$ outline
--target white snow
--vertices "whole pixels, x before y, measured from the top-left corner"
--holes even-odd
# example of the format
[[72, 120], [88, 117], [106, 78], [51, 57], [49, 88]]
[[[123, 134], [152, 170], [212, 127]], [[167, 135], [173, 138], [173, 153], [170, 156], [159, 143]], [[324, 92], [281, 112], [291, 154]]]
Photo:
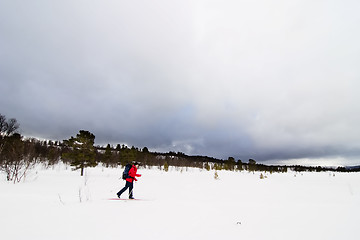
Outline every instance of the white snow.
[[6, 182], [4, 174], [0, 174], [0, 229], [1, 239], [87, 239], [167, 239], [277, 239], [327, 239], [358, 239], [357, 229], [360, 218], [360, 174], [356, 173], [315, 173], [297, 174], [293, 172], [268, 174], [266, 179], [260, 179], [260, 173], [218, 171], [219, 180], [214, 180], [214, 171], [210, 171], [184, 168], [182, 172], [171, 169], [168, 173], [157, 169], [139, 169], [138, 173], [142, 174], [134, 188], [134, 196], [143, 200], [137, 201], [117, 201], [111, 200], [124, 185], [124, 181], [120, 179], [122, 168], [115, 169], [100, 167], [86, 169], [86, 177], [80, 177], [79, 171], [71, 171], [70, 167], [59, 165], [49, 169], [38, 167], [29, 174], [24, 182], [17, 184]]

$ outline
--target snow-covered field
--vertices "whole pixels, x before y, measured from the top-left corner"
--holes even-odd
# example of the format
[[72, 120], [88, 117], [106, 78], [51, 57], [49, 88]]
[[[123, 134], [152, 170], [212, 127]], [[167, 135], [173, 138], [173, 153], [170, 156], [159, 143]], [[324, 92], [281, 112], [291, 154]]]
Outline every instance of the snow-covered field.
[[134, 196], [143, 200], [137, 201], [124, 201], [110, 200], [124, 184], [124, 180], [118, 180], [123, 170], [99, 167], [86, 170], [86, 177], [80, 177], [80, 173], [62, 165], [50, 169], [36, 168], [27, 176], [26, 181], [16, 184], [6, 182], [4, 174], [0, 174], [0, 233], [1, 239], [120, 239], [248, 239], [317, 239], [355, 239], [359, 239], [357, 229], [360, 218], [360, 173], [354, 173], [312, 173], [297, 174], [293, 172], [268, 174], [266, 179], [259, 179], [259, 173], [218, 171], [219, 180], [214, 180], [214, 172], [196, 169], [185, 169], [181, 172], [171, 169], [168, 173], [157, 169], [138, 169], [142, 176], [134, 187]]

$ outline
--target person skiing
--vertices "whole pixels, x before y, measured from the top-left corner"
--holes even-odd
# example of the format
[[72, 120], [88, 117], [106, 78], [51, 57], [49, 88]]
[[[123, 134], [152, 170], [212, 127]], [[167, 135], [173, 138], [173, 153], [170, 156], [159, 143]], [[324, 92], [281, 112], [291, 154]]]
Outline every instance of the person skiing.
[[137, 168], [139, 167], [139, 163], [135, 162], [130, 169], [128, 174], [128, 178], [126, 178], [126, 182], [125, 187], [120, 190], [117, 194], [118, 198], [120, 198], [121, 194], [127, 190], [128, 188], [129, 190], [129, 199], [134, 199], [133, 194], [133, 182], [134, 180], [137, 181], [136, 177], [141, 177], [141, 174], [137, 174]]

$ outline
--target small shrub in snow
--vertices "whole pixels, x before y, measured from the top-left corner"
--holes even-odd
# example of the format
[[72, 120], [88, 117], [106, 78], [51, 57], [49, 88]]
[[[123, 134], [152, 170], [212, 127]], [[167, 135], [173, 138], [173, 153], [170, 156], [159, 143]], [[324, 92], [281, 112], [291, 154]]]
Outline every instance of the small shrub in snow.
[[164, 165], [164, 171], [167, 172], [168, 172], [169, 168], [169, 166], [167, 162], [165, 162]]
[[219, 180], [219, 177], [217, 171], [215, 171], [214, 178], [215, 180]]

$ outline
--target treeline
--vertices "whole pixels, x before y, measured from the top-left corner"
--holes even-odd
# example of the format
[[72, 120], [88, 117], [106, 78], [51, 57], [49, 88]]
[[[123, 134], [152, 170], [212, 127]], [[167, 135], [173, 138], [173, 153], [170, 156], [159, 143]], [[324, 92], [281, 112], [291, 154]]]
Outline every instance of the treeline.
[[246, 163], [239, 160], [235, 160], [232, 156], [225, 160], [204, 156], [189, 156], [181, 152], [171, 152], [166, 153], [150, 152], [147, 147], [141, 149], [118, 144], [115, 147], [109, 144], [106, 146], [94, 146], [95, 137], [91, 132], [82, 130], [74, 137], [61, 141], [41, 140], [33, 138], [28, 139], [18, 134], [19, 124], [15, 118], [7, 120], [5, 116], [0, 114], [0, 170], [6, 173], [7, 180], [17, 182], [21, 180], [25, 175], [27, 170], [38, 163], [48, 166], [54, 165], [60, 162], [60, 161], [72, 166], [76, 169], [81, 169], [81, 175], [85, 167], [93, 167], [100, 164], [107, 167], [121, 167], [132, 162], [138, 162], [144, 167], [156, 167], [167, 170], [169, 166], [178, 167], [187, 167], [202, 168], [208, 170], [251, 171], [280, 172], [286, 172], [289, 170], [300, 172], [306, 171], [311, 172], [333, 171], [346, 172], [356, 172], [360, 171], [360, 167], [344, 168], [346, 167], [330, 168], [325, 167], [287, 166], [279, 166], [259, 164], [252, 158]]

